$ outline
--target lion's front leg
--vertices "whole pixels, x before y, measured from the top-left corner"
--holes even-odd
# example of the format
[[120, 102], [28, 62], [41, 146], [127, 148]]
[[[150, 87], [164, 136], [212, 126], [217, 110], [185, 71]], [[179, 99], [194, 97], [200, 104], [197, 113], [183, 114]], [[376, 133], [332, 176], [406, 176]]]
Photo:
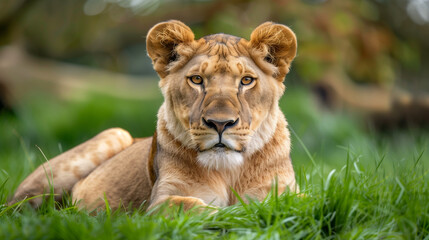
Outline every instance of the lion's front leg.
[[151, 209], [161, 204], [167, 203], [169, 207], [174, 206], [183, 206], [183, 210], [185, 211], [189, 211], [191, 209], [195, 207], [202, 207], [209, 206], [201, 199], [196, 197], [188, 196], [184, 196], [173, 195], [169, 196], [165, 196], [161, 197], [150, 205], [149, 209]]
[[[103, 131], [93, 138], [63, 153], [41, 165], [24, 180], [18, 187], [10, 204], [17, 202], [24, 199], [44, 194], [50, 193], [52, 188], [56, 195], [55, 199], [60, 200], [63, 192], [69, 193], [72, 188], [77, 182], [85, 177], [101, 164], [132, 144], [133, 140], [130, 134], [125, 130], [118, 128], [114, 128]], [[42, 203], [43, 198], [38, 197], [28, 201], [36, 208]]]
[[152, 191], [149, 209], [151, 209], [159, 205], [166, 203], [170, 206], [174, 205], [179, 206], [183, 206], [183, 210], [187, 211], [195, 207], [220, 207], [228, 205], [228, 195], [224, 183], [217, 182], [215, 187], [208, 177], [202, 178], [199, 176], [192, 175], [183, 170], [167, 168], [169, 173], [174, 173], [174, 175], [166, 174], [162, 174], [157, 180]]
[[[185, 211], [189, 210], [194, 207], [203, 206], [209, 205], [202, 199], [196, 196], [192, 196], [188, 189], [192, 189], [192, 183], [188, 182], [182, 180], [180, 174], [174, 176], [162, 176], [156, 181], [152, 191], [149, 209], [151, 209], [159, 205], [166, 203], [170, 206], [174, 205], [178, 206], [182, 205]], [[167, 180], [171, 179], [172, 181]], [[191, 179], [187, 179], [188, 181]]]

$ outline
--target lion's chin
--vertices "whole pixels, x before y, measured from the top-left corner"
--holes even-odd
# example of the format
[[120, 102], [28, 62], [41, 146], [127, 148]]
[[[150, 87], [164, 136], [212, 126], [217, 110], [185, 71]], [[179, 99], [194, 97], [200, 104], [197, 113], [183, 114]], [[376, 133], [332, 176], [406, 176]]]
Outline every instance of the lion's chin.
[[200, 164], [208, 169], [219, 170], [233, 169], [242, 165], [243, 163], [243, 157], [241, 153], [229, 149], [223, 148], [213, 148], [208, 150], [198, 153], [197, 159]]

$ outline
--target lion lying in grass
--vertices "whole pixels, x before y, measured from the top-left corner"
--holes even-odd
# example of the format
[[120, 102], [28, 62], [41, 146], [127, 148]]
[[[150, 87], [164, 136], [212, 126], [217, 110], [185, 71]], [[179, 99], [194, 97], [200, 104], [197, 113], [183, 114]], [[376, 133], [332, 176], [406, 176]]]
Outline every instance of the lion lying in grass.
[[[290, 138], [286, 120], [277, 103], [285, 90], [283, 81], [296, 54], [297, 45], [294, 33], [284, 25], [267, 22], [257, 27], [250, 36], [250, 41], [237, 37], [224, 34], [215, 34], [195, 40], [193, 32], [182, 22], [172, 20], [160, 23], [153, 27], [147, 35], [147, 51], [160, 78], [159, 84], [165, 100], [158, 112], [157, 130], [153, 137], [134, 140], [126, 130], [116, 128], [106, 130], [93, 138], [41, 165], [21, 183], [14, 196], [13, 202], [50, 192], [51, 187], [59, 200], [64, 192], [70, 194], [81, 208], [93, 209], [105, 206], [105, 197], [113, 209], [123, 206], [139, 207], [145, 201], [149, 208], [168, 201], [172, 204], [183, 204], [185, 210], [197, 205], [226, 206], [236, 203], [237, 198], [232, 189], [241, 196], [262, 200], [269, 192], [275, 180], [278, 184], [279, 194], [287, 188], [296, 190], [295, 178], [290, 156]], [[43, 199], [39, 197], [28, 200], [34, 206], [39, 206]]]

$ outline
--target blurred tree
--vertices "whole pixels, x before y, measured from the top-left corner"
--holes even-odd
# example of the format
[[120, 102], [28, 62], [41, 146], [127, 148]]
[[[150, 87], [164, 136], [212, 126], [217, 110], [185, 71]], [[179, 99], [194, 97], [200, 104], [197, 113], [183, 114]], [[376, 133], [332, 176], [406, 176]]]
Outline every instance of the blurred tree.
[[13, 113], [12, 107], [10, 104], [9, 90], [8, 89], [4, 83], [3, 84], [0, 78], [0, 114], [7, 112], [8, 113]]
[[0, 39], [0, 45], [10, 39], [9, 39], [12, 32], [17, 26], [22, 18], [33, 5], [38, 0], [20, 0], [16, 1], [2, 1], [2, 8], [0, 8], [0, 36], [2, 36]]

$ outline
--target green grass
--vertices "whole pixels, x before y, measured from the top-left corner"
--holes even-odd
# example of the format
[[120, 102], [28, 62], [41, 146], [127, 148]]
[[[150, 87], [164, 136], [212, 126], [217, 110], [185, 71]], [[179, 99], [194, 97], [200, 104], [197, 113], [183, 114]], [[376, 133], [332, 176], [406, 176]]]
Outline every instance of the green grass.
[[69, 202], [60, 207], [48, 201], [37, 211], [24, 204], [9, 209], [5, 204], [19, 183], [37, 166], [45, 160], [38, 146], [49, 159], [108, 127], [122, 127], [129, 130], [134, 136], [152, 135], [155, 126], [156, 112], [162, 101], [161, 96], [137, 101], [98, 94], [88, 94], [85, 98], [64, 100], [42, 94], [30, 96], [18, 103], [15, 116], [0, 114], [0, 239], [218, 239], [418, 239], [429, 239], [429, 173], [428, 132], [419, 129], [398, 131], [380, 135], [357, 120], [351, 115], [319, 111], [305, 89], [289, 87], [281, 105], [293, 130], [292, 138], [293, 144], [292, 158], [302, 194], [287, 192], [278, 197], [274, 194], [262, 202], [252, 202], [224, 208], [213, 214], [209, 211], [183, 213], [180, 208], [167, 209], [168, 214], [148, 214], [141, 211], [126, 212], [122, 211], [115, 212], [105, 211], [93, 216], [86, 212], [78, 210]]

